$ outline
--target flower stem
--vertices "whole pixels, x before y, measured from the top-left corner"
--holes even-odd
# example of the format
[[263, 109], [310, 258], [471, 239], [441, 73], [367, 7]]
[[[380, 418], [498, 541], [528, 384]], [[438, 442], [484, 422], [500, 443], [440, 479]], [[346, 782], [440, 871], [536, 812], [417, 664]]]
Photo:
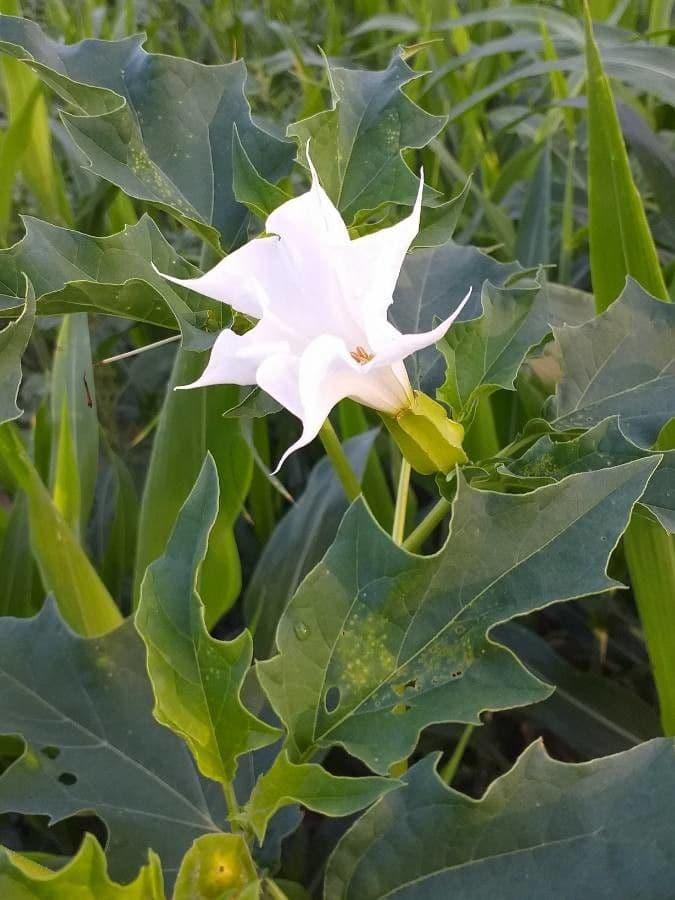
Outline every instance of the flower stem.
[[361, 487], [358, 479], [352, 469], [349, 461], [343, 449], [339, 439], [330, 421], [326, 419], [319, 432], [319, 436], [326, 452], [345, 491], [347, 498], [351, 502], [361, 495]]
[[472, 724], [467, 724], [464, 729], [452, 754], [445, 766], [441, 769], [440, 776], [447, 785], [451, 785], [475, 726]]
[[402, 458], [398, 484], [392, 531], [392, 538], [395, 543], [400, 545], [403, 541], [405, 530], [405, 525], [411, 474], [411, 464], [404, 458]]
[[282, 890], [271, 878], [266, 878], [264, 884], [268, 895], [275, 900], [288, 900], [288, 896]]
[[239, 805], [232, 784], [228, 782], [223, 782], [223, 791], [226, 803], [229, 822], [233, 833], [240, 831], [238, 819], [240, 812]]
[[452, 506], [451, 502], [442, 497], [434, 506], [426, 516], [417, 526], [403, 542], [402, 546], [409, 551], [414, 552], [418, 550], [435, 529], [443, 520], [451, 510]]

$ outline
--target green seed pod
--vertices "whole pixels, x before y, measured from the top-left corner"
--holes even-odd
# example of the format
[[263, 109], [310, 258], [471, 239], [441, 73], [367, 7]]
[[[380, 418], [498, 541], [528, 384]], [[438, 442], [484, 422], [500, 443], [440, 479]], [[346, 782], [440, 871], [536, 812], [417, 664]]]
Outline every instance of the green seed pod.
[[464, 428], [458, 423], [450, 419], [444, 407], [423, 393], [415, 391], [413, 404], [393, 417], [382, 415], [383, 421], [402, 453], [413, 469], [421, 474], [448, 473], [458, 463], [464, 463], [469, 460], [462, 448]]

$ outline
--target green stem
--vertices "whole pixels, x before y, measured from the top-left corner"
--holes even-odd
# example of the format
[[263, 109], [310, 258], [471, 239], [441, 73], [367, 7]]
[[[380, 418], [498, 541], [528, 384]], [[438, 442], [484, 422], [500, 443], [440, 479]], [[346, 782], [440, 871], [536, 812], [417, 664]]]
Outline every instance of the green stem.
[[345, 491], [346, 496], [351, 503], [361, 494], [361, 487], [358, 479], [352, 469], [349, 461], [343, 449], [339, 439], [330, 421], [326, 419], [319, 432], [319, 436], [326, 452]]
[[451, 502], [442, 497], [422, 521], [418, 525], [405, 540], [402, 545], [405, 549], [414, 552], [420, 548], [426, 540], [451, 510]]
[[661, 719], [664, 735], [675, 735], [675, 629], [672, 624], [675, 618], [675, 537], [667, 533], [658, 522], [636, 509], [623, 539], [624, 551], [629, 570], [631, 583], [643, 630], [658, 694]]
[[288, 897], [272, 879], [267, 878], [264, 883], [267, 894], [274, 900], [288, 900]]
[[240, 809], [233, 786], [229, 781], [223, 784], [223, 791], [226, 803], [229, 823], [232, 829], [233, 833], [241, 831], [238, 819], [240, 813]]
[[464, 729], [455, 748], [451, 757], [439, 773], [441, 778], [447, 785], [451, 785], [475, 727], [473, 724], [467, 724]]
[[402, 544], [405, 532], [405, 525], [411, 474], [411, 464], [404, 458], [402, 458], [398, 484], [392, 531], [392, 539], [397, 544]]

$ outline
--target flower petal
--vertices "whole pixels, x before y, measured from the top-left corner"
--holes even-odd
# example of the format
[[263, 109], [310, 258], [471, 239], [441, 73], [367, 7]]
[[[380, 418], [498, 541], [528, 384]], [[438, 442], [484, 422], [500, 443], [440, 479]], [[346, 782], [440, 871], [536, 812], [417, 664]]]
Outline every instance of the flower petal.
[[177, 284], [191, 289], [213, 299], [228, 303], [238, 311], [256, 318], [261, 318], [267, 302], [267, 295], [270, 285], [277, 283], [278, 257], [275, 246], [277, 239], [270, 237], [254, 239], [227, 256], [214, 267], [203, 275], [196, 278], [180, 279], [166, 273], [158, 273], [168, 280]]
[[[279, 470], [289, 455], [314, 439], [331, 410], [340, 400], [349, 397], [376, 409], [394, 415], [412, 401], [412, 393], [404, 367], [388, 367], [367, 373], [367, 367], [355, 361], [342, 340], [332, 335], [324, 334], [310, 343], [298, 361], [293, 385], [286, 383], [281, 386], [276, 380], [278, 373], [265, 363], [258, 372], [258, 384], [280, 402], [295, 412], [287, 401], [297, 384], [297, 394], [291, 398], [300, 405], [297, 414], [303, 423], [302, 435], [283, 455], [275, 471]], [[290, 368], [287, 364], [283, 373], [288, 375]]]
[[392, 302], [393, 293], [408, 249], [419, 229], [424, 182], [422, 170], [417, 197], [411, 214], [394, 225], [353, 240], [346, 252], [345, 270], [349, 280], [349, 295], [352, 301], [361, 311], [362, 320], [367, 325], [375, 319], [382, 319]]
[[337, 246], [349, 243], [349, 234], [340, 214], [320, 184], [317, 173], [310, 157], [308, 144], [306, 154], [312, 179], [309, 191], [282, 204], [269, 215], [266, 222], [267, 233], [279, 235], [291, 254], [301, 260], [305, 257], [309, 247], [332, 245]]
[[217, 384], [252, 385], [256, 383], [256, 374], [261, 363], [270, 356], [287, 350], [287, 343], [277, 339], [276, 332], [270, 331], [265, 322], [261, 322], [242, 336], [228, 329], [221, 332], [216, 339], [207, 364], [201, 376], [195, 381], [186, 385], [179, 385], [180, 390]]
[[468, 301], [472, 292], [471, 287], [465, 296], [451, 315], [432, 330], [425, 332], [403, 335], [389, 322], [378, 328], [376, 333], [369, 334], [369, 344], [371, 351], [374, 355], [373, 359], [363, 367], [366, 372], [401, 361], [413, 353], [426, 347], [433, 345], [441, 339], [458, 316]]

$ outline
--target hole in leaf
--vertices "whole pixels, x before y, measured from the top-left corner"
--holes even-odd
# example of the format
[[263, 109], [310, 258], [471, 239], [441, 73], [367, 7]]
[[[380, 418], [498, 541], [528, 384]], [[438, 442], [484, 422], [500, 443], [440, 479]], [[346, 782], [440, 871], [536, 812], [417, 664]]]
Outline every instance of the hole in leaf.
[[77, 783], [77, 776], [72, 773], [66, 772], [62, 772], [58, 777], [58, 781], [63, 784], [67, 786], [72, 786]]
[[454, 679], [459, 677], [463, 674], [462, 670], [456, 670], [451, 673], [451, 677]]
[[41, 748], [40, 752], [45, 756], [52, 760], [56, 759], [60, 754], [61, 750], [57, 747], [49, 745]]
[[392, 685], [392, 689], [398, 696], [402, 696], [408, 690], [417, 690], [417, 678], [413, 678], [406, 682], [394, 685]]
[[324, 700], [325, 709], [327, 713], [331, 713], [336, 710], [340, 702], [340, 689], [335, 686], [331, 686], [326, 692]]

